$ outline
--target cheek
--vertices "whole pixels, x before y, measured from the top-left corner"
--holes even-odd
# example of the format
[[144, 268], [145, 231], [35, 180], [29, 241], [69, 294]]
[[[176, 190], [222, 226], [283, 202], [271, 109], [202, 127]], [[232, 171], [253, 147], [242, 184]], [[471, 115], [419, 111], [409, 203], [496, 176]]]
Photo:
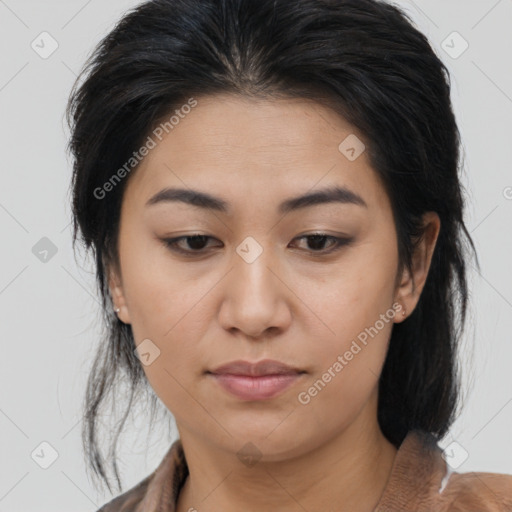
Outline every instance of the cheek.
[[183, 264], [174, 265], [165, 247], [158, 241], [151, 238], [147, 231], [140, 230], [140, 236], [134, 236], [135, 230], [131, 230], [125, 239], [121, 258], [125, 282], [124, 291], [130, 314], [130, 322], [137, 341], [151, 336], [164, 341], [197, 314], [195, 309], [214, 282], [210, 283], [211, 279], [198, 278], [196, 272], [183, 273]]
[[191, 397], [184, 389], [190, 390], [197, 376], [203, 371], [198, 354], [198, 343], [207, 336], [207, 327], [213, 313], [208, 297], [218, 280], [211, 276], [194, 279], [171, 267], [168, 260], [161, 256], [151, 258], [149, 264], [143, 260], [143, 251], [134, 251], [125, 259], [126, 277], [125, 292], [129, 309], [132, 332], [137, 346], [144, 342], [152, 354], [157, 354], [149, 365], [143, 365], [143, 369], [154, 391], [171, 410], [191, 406]]
[[371, 314], [360, 312], [356, 313], [348, 311], [346, 315], [338, 314], [349, 318], [341, 318], [337, 323], [332, 319], [336, 335], [323, 337], [315, 351], [315, 360], [318, 370], [298, 392], [297, 401], [307, 412], [309, 417], [314, 417], [316, 422], [320, 422], [328, 429], [338, 430], [340, 423], [350, 423], [365, 405], [378, 385], [378, 381], [387, 353], [390, 335], [393, 327], [393, 309], [384, 307]]
[[[352, 339], [371, 326], [389, 311], [393, 302], [396, 261], [397, 254], [390, 246], [386, 247], [375, 243], [369, 243], [358, 247], [337, 265], [333, 266], [326, 275], [322, 277], [320, 285], [313, 287], [314, 292], [307, 295], [314, 309], [332, 334], [330, 342], [328, 336], [322, 336], [330, 346], [334, 346], [342, 351]], [[389, 335], [391, 322], [388, 322], [384, 328], [379, 324], [380, 330], [387, 331]]]
[[150, 384], [156, 394], [171, 412], [180, 418], [192, 414], [196, 417], [203, 417], [204, 411], [198, 408], [198, 402], [193, 398], [196, 394], [195, 384], [199, 379], [204, 369], [201, 363], [202, 355], [198, 348], [198, 340], [202, 339], [206, 330], [204, 324], [198, 319], [207, 318], [201, 302], [194, 301], [192, 295], [190, 303], [181, 295], [177, 295], [177, 302], [167, 301], [168, 308], [151, 308], [151, 297], [143, 304], [138, 312], [137, 319], [132, 326], [134, 336], [138, 343], [144, 339], [151, 339], [150, 346], [158, 356], [148, 365], [143, 365], [143, 369]]
[[314, 294], [314, 307], [326, 328], [318, 338], [315, 347], [315, 355], [318, 371], [301, 390], [305, 392], [300, 403], [307, 402], [316, 415], [323, 417], [330, 410], [344, 410], [348, 416], [353, 415], [366, 401], [376, 385], [386, 356], [395, 313], [392, 307], [394, 286], [396, 254], [392, 249], [368, 245], [357, 252], [357, 258], [345, 260], [344, 268], [325, 278]]

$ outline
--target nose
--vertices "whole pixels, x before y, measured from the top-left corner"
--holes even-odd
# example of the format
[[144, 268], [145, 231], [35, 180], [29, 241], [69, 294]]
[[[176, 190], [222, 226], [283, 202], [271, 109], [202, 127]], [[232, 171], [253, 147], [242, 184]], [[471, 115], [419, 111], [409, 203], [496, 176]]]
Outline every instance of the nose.
[[249, 338], [256, 340], [267, 339], [287, 329], [291, 322], [290, 299], [291, 293], [285, 282], [284, 276], [281, 276], [276, 261], [271, 259], [271, 249], [265, 249], [253, 262], [249, 262], [235, 253], [233, 260], [233, 267], [224, 279], [223, 300], [219, 314], [219, 322], [223, 328], [233, 333], [240, 332]]

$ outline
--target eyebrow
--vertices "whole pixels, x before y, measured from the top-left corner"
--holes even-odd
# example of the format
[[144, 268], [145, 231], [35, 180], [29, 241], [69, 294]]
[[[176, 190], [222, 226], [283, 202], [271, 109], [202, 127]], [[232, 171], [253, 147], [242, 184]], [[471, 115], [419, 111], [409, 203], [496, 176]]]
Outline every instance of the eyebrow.
[[[288, 199], [282, 202], [278, 208], [278, 213], [283, 214], [315, 205], [333, 203], [352, 204], [367, 208], [367, 204], [362, 197], [347, 188], [338, 186], [333, 186], [304, 194], [300, 196]], [[146, 203], [146, 207], [158, 204], [172, 202], [179, 202], [206, 209], [211, 209], [226, 214], [230, 213], [231, 209], [229, 203], [220, 198], [199, 190], [175, 188], [166, 188], [153, 195]]]

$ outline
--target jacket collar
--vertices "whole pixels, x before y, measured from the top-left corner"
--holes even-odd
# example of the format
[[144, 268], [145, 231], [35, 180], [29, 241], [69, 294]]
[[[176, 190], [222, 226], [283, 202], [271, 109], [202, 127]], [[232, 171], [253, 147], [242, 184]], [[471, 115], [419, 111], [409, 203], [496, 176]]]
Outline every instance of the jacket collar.
[[411, 430], [407, 435], [398, 450], [385, 488], [378, 504], [373, 512], [395, 512], [405, 510], [416, 510], [420, 503], [426, 504], [435, 502], [442, 499], [442, 494], [452, 471], [442, 456], [442, 449], [438, 446], [436, 437], [428, 432], [417, 430]]

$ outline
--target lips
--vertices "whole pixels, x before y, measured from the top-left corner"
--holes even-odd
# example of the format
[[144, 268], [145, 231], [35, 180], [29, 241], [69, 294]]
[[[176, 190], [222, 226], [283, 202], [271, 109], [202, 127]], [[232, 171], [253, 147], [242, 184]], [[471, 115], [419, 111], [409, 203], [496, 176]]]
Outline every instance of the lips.
[[224, 390], [242, 400], [264, 400], [272, 398], [283, 392], [301, 378], [301, 376], [307, 372], [274, 360], [265, 360], [255, 363], [251, 363], [247, 361], [237, 360], [220, 366], [214, 370], [207, 372]]
[[277, 375], [290, 375], [299, 373], [303, 373], [301, 370], [287, 365], [278, 361], [270, 360], [263, 360], [256, 363], [251, 363], [247, 361], [239, 360], [220, 366], [211, 372], [211, 373], [219, 375], [228, 374], [233, 375], [252, 376]]

